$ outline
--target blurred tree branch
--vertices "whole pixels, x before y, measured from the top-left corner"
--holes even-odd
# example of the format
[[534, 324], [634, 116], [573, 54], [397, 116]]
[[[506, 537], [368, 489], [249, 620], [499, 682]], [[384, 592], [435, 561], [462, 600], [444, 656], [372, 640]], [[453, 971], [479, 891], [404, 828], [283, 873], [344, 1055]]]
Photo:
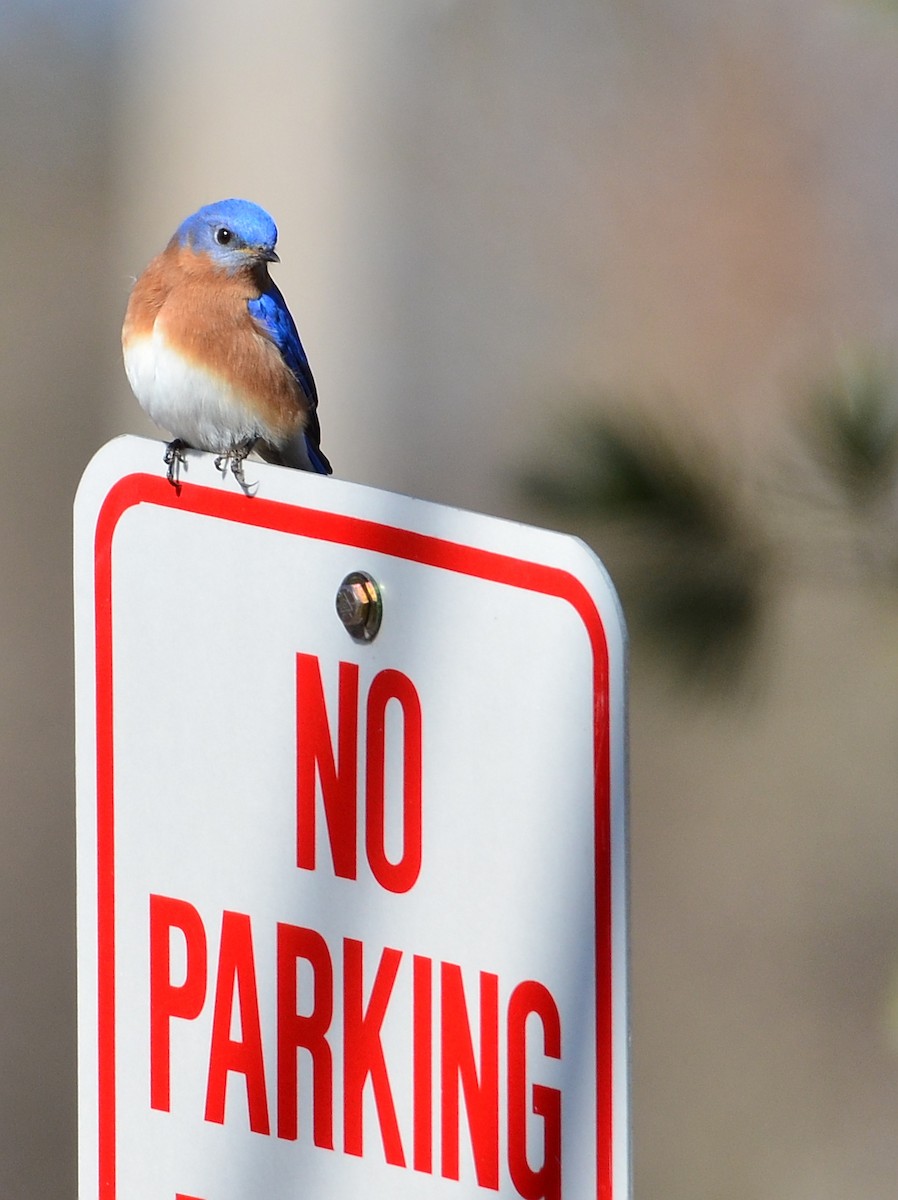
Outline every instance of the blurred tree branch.
[[[691, 681], [728, 687], [739, 680], [757, 652], [779, 577], [807, 569], [808, 543], [815, 538], [815, 515], [825, 515], [831, 527], [834, 513], [853, 543], [853, 575], [870, 580], [898, 582], [898, 510], [898, 388], [894, 373], [882, 358], [870, 353], [848, 357], [811, 391], [794, 425], [802, 451], [800, 463], [789, 464], [789, 487], [730, 462], [721, 450], [681, 424], [675, 431], [647, 408], [604, 403], [571, 419], [563, 436], [568, 449], [564, 472], [533, 469], [522, 480], [529, 498], [543, 509], [566, 519], [600, 549], [618, 586], [634, 636], [655, 647]], [[783, 537], [773, 536], [781, 501], [790, 490], [801, 495], [801, 509]], [[839, 561], [833, 546], [824, 544], [823, 553]]]

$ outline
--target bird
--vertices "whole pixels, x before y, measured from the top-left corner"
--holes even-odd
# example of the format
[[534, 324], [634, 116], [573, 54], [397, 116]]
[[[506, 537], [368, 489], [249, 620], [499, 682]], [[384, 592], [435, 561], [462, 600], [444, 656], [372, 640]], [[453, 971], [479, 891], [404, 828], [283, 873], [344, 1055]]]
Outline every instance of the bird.
[[229, 467], [240, 485], [247, 492], [243, 463], [253, 449], [268, 462], [328, 475], [333, 471], [321, 447], [317, 389], [297, 328], [280, 290], [269, 276], [269, 264], [281, 261], [275, 249], [279, 230], [266, 210], [247, 200], [233, 198], [202, 206], [181, 223], [162, 252], [149, 263], [131, 290], [122, 329], [123, 358], [128, 381], [141, 407], [158, 426], [172, 434], [163, 456], [169, 482], [178, 487], [186, 447], [212, 452], [223, 476]]

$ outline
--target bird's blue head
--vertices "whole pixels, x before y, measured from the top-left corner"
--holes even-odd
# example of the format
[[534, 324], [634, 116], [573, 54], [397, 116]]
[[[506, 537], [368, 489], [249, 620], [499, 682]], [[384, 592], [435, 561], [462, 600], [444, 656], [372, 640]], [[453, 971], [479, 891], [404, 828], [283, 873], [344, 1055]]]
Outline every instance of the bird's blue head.
[[268, 213], [259, 206], [243, 199], [228, 199], [204, 206], [185, 220], [176, 231], [175, 239], [182, 246], [188, 246], [198, 253], [206, 253], [219, 265], [231, 272], [250, 265], [280, 261], [275, 249], [278, 233], [276, 225]]

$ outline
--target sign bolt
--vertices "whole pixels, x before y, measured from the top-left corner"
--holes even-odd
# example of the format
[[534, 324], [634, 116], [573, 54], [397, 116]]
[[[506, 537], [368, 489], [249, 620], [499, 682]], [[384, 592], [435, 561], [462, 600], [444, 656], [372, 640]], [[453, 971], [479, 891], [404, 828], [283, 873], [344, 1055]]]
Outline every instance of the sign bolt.
[[348, 574], [338, 588], [335, 600], [336, 612], [353, 639], [362, 642], [371, 642], [379, 631], [382, 619], [382, 600], [380, 588], [373, 578], [365, 572], [358, 571]]

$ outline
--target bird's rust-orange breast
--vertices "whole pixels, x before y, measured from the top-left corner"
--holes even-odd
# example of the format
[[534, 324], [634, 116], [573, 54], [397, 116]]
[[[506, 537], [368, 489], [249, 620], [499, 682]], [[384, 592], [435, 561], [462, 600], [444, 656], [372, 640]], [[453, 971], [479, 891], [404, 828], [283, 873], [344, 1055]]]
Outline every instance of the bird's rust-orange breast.
[[260, 297], [261, 288], [252, 268], [231, 273], [174, 241], [147, 266], [131, 293], [122, 332], [125, 346], [143, 337], [162, 337], [167, 349], [180, 355], [188, 364], [222, 380], [260, 414], [266, 425], [283, 438], [291, 436], [305, 421], [305, 400], [299, 385], [274, 343], [260, 330], [247, 309], [247, 301]]

